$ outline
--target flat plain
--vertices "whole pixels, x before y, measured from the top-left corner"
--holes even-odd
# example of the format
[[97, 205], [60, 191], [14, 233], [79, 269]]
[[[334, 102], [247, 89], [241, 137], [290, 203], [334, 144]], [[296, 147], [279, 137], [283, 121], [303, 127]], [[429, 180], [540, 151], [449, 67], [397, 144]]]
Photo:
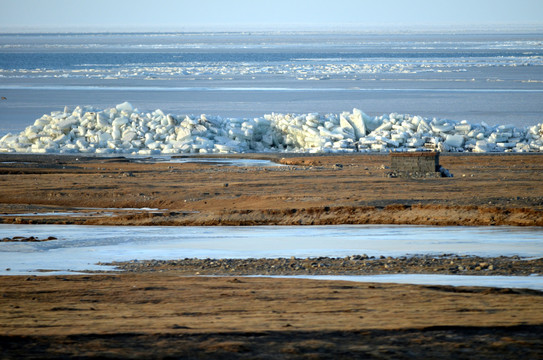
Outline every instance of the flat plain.
[[515, 358], [539, 358], [543, 353], [541, 338], [543, 331], [543, 298], [540, 292], [527, 290], [355, 283], [338, 281], [233, 277], [187, 277], [165, 272], [150, 274], [96, 275], [87, 276], [0, 277], [0, 347], [3, 359], [30, 358], [204, 358], [241, 359], [366, 358], [375, 359], [422, 358], [468, 359], [476, 356], [488, 359]]
[[[138, 159], [72, 156], [8, 155], [0, 156], [0, 213], [6, 214], [0, 220], [5, 223], [48, 223], [150, 225], [275, 225], [372, 224], [469, 225], [502, 225], [543, 226], [543, 156], [536, 154], [504, 155], [442, 155], [440, 163], [453, 174], [453, 178], [388, 178], [390, 161], [387, 155], [366, 155], [304, 156], [292, 154], [246, 154], [217, 158], [217, 162], [193, 163], [160, 162]], [[222, 166], [218, 161], [227, 158], [266, 159], [283, 166]], [[44, 213], [74, 211], [81, 212], [82, 216], [37, 216]], [[85, 216], [85, 212], [108, 209], [104, 216]], [[140, 208], [158, 209], [154, 211], [144, 211]], [[35, 212], [39, 214], [9, 216]]]

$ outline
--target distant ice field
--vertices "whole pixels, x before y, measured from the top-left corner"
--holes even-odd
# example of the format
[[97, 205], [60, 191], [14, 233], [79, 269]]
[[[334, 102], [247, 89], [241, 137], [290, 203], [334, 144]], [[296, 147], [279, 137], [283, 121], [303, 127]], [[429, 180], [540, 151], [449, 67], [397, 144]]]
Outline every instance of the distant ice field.
[[8, 99], [0, 101], [0, 134], [20, 131], [42, 115], [66, 106], [89, 105], [104, 109], [127, 100], [144, 112], [159, 108], [174, 114], [204, 114], [228, 117], [257, 117], [269, 113], [336, 113], [359, 108], [373, 116], [393, 112], [474, 122], [484, 121], [490, 125], [511, 124], [518, 126], [534, 125], [543, 121], [543, 34], [391, 34], [343, 33], [224, 33], [112, 34], [0, 34], [0, 95]]

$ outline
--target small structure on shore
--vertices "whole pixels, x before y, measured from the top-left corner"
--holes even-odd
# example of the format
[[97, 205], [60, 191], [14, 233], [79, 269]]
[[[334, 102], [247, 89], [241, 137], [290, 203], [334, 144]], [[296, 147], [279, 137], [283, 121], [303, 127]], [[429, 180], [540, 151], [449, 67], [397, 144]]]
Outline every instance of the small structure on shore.
[[420, 178], [425, 177], [432, 177], [436, 178], [443, 177], [452, 177], [448, 170], [442, 167], [439, 163], [439, 152], [390, 152], [390, 166], [391, 172], [387, 175], [390, 177], [416, 177]]

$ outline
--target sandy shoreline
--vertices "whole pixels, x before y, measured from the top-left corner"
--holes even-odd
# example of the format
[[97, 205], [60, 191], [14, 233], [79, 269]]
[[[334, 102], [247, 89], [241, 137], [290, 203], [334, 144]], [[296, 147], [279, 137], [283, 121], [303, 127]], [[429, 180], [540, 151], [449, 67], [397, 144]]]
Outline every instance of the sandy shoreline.
[[[71, 156], [2, 154], [0, 158], [0, 223], [29, 223], [135, 225], [314, 225], [339, 224], [492, 225], [543, 226], [543, 154], [489, 155], [458, 154], [441, 156], [441, 165], [454, 174], [453, 178], [425, 179], [387, 178], [389, 158], [383, 155], [346, 154], [342, 155], [246, 154], [224, 157], [234, 158], [266, 159], [285, 165], [280, 167], [244, 166], [221, 166], [211, 163], [184, 163], [131, 160], [123, 157], [105, 158]], [[55, 216], [54, 212], [76, 212], [68, 216]], [[98, 209], [104, 212], [103, 216], [87, 214]], [[152, 211], [136, 210], [141, 208], [158, 209]], [[45, 212], [54, 214], [38, 216]]]

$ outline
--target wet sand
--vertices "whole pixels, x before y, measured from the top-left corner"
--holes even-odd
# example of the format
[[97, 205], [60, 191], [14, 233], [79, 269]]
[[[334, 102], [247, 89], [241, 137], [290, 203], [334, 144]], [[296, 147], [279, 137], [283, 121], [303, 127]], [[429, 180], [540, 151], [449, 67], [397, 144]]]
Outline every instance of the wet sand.
[[78, 276], [24, 277], [0, 277], [0, 348], [4, 359], [27, 358], [135, 358], [255, 358], [259, 359], [344, 358], [423, 358], [465, 359], [477, 357], [488, 359], [517, 358], [537, 358], [543, 355], [543, 299], [541, 292], [525, 290], [359, 283], [292, 279], [199, 277], [185, 277], [171, 273]]
[[[285, 165], [280, 167], [252, 167], [218, 166], [212, 163], [174, 163], [133, 161], [123, 157], [103, 158], [75, 156], [30, 155], [0, 155], [0, 215], [0, 222], [9, 223], [104, 224], [135, 225], [281, 225], [368, 224], [482, 225], [543, 226], [543, 156], [539, 154], [524, 154], [504, 155], [442, 154], [440, 163], [453, 174], [454, 178], [388, 178], [389, 156], [363, 154], [324, 156], [277, 154], [246, 154], [228, 156], [234, 158], [266, 159]], [[61, 215], [38, 216], [44, 212], [71, 212], [82, 214]], [[136, 210], [140, 208], [151, 208], [160, 210]], [[103, 209], [103, 215], [95, 214], [97, 210]]]

